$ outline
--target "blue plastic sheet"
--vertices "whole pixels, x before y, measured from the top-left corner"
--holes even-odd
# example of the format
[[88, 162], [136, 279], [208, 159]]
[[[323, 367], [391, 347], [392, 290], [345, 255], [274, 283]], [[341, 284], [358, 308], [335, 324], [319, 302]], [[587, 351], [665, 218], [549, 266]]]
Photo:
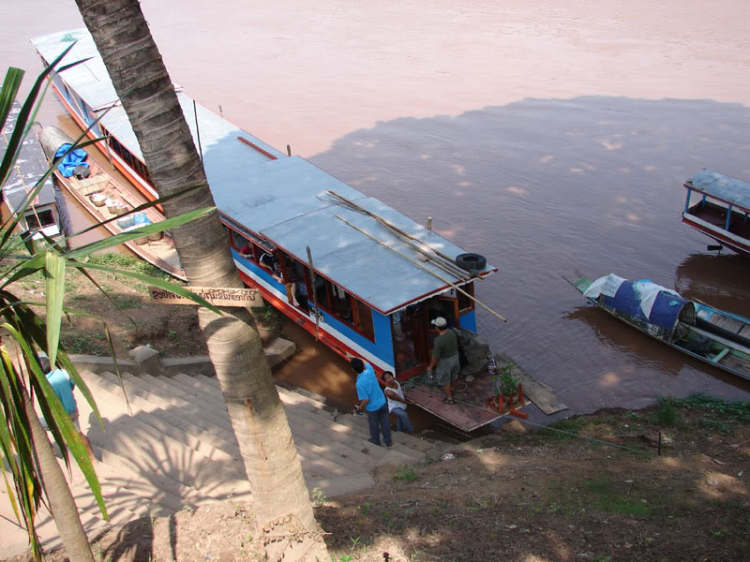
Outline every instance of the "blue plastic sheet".
[[[87, 168], [90, 166], [85, 160], [87, 159], [88, 155], [86, 151], [80, 148], [69, 152], [58, 166], [58, 169], [65, 178], [73, 176], [75, 167], [81, 165]], [[55, 154], [55, 158], [61, 157], [72, 145], [69, 143], [65, 143], [60, 146]]]
[[632, 318], [641, 320], [657, 326], [669, 329], [673, 328], [677, 321], [681, 309], [688, 301], [680, 296], [666, 291], [659, 291], [654, 301], [648, 316], [644, 313], [642, 306], [642, 294], [639, 288], [639, 284], [649, 282], [646, 280], [633, 282], [625, 281], [621, 284], [614, 297], [602, 296], [602, 303], [611, 308], [626, 314]]

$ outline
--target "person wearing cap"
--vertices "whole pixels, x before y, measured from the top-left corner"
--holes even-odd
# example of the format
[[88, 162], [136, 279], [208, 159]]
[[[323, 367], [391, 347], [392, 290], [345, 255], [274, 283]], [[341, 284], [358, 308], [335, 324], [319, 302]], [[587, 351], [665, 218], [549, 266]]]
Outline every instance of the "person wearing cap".
[[457, 380], [460, 369], [459, 352], [459, 344], [457, 335], [454, 330], [449, 330], [446, 319], [442, 317], [436, 317], [431, 323], [438, 329], [439, 334], [434, 341], [431, 360], [429, 370], [434, 372], [437, 383], [441, 386], [444, 392], [445, 396], [442, 403], [449, 404], [454, 404], [452, 395], [454, 383]]
[[374, 371], [371, 365], [356, 357], [351, 357], [350, 364], [356, 375], [356, 389], [360, 403], [354, 407], [359, 411], [363, 410], [367, 413], [370, 436], [370, 442], [380, 447], [380, 434], [382, 430], [384, 444], [388, 447], [392, 447], [392, 440], [389, 421], [389, 414], [387, 402]]

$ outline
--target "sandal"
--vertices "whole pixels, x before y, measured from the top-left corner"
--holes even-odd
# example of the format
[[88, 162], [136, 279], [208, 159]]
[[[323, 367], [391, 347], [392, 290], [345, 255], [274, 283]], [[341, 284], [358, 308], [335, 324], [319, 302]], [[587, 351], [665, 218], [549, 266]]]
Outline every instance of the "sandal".
[[454, 400], [451, 398], [445, 398], [441, 401], [445, 404], [449, 404], [451, 405], [455, 404]]

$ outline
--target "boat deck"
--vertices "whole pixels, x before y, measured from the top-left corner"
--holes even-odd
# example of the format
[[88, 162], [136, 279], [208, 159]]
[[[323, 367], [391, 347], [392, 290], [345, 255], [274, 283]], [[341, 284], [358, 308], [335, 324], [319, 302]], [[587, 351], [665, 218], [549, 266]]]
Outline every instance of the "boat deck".
[[[504, 417], [511, 416], [508, 412], [501, 414], [486, 405], [486, 399], [497, 394], [494, 376], [484, 373], [473, 377], [471, 381], [460, 377], [453, 394], [455, 404], [451, 405], [442, 403], [444, 395], [440, 387], [424, 384], [404, 390], [406, 398], [413, 404], [431, 413], [446, 422], [466, 432], [471, 432]], [[524, 386], [525, 400], [523, 408], [532, 402], [548, 415], [568, 408], [556, 399], [552, 390], [544, 387], [511, 361], [507, 354], [495, 354], [499, 372], [506, 365], [512, 364], [512, 373]]]
[[[113, 198], [125, 202], [131, 209], [144, 204], [146, 200], [127, 190], [120, 187], [106, 173], [99, 171], [98, 166], [92, 165], [92, 177], [80, 180], [73, 177], [67, 178], [57, 177], [80, 204], [100, 222], [117, 216], [105, 206], [97, 207], [89, 200], [88, 195], [93, 193], [102, 192]], [[134, 241], [126, 244], [129, 249], [153, 265], [180, 279], [186, 279], [183, 271], [172, 239], [165, 234], [160, 240], [150, 240], [144, 244], [138, 244]], [[155, 223], [165, 219], [154, 207], [144, 211], [151, 222]], [[115, 235], [124, 231], [118, 226], [116, 220], [104, 226]]]
[[[727, 208], [709, 203], [702, 207], [700, 203], [691, 207], [688, 214], [694, 216], [715, 226], [723, 229], [726, 223], [726, 216]], [[745, 215], [734, 211], [730, 223], [729, 232], [744, 239], [750, 240], [750, 220], [746, 220]]]

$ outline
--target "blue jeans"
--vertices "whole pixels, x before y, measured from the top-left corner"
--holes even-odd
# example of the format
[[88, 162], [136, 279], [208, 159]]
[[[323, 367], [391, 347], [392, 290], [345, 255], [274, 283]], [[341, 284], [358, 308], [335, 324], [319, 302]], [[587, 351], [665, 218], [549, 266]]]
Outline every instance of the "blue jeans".
[[390, 412], [396, 416], [397, 426], [397, 431], [402, 432], [413, 432], [413, 428], [409, 418], [408, 414], [405, 409], [401, 408], [395, 408]]
[[383, 436], [383, 440], [386, 446], [390, 446], [392, 445], [387, 404], [384, 404], [381, 408], [375, 411], [367, 411], [368, 422], [370, 433], [370, 442], [376, 445], [380, 445], [380, 431], [382, 431]]

